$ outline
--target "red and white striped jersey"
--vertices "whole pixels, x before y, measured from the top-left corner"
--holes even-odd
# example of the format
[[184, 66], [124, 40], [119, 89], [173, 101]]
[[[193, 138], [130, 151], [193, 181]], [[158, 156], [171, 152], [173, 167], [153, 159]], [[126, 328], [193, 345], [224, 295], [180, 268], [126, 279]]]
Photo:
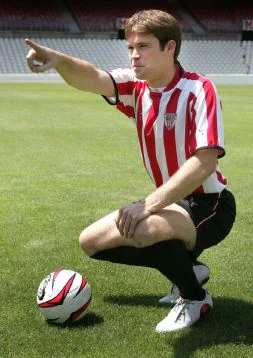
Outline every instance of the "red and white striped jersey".
[[[116, 69], [110, 72], [117, 86], [118, 96], [117, 108], [136, 123], [141, 153], [144, 165], [154, 184], [158, 187], [167, 181], [189, 157], [201, 148], [208, 148], [215, 147], [221, 149], [222, 153], [220, 157], [224, 155], [224, 136], [221, 103], [215, 87], [211, 81], [195, 73], [185, 72], [178, 63], [176, 74], [170, 84], [165, 89], [155, 89], [148, 86], [146, 81], [138, 80], [131, 69]], [[226, 187], [226, 180], [222, 175], [217, 162], [216, 171], [194, 192], [205, 193], [221, 192]]]

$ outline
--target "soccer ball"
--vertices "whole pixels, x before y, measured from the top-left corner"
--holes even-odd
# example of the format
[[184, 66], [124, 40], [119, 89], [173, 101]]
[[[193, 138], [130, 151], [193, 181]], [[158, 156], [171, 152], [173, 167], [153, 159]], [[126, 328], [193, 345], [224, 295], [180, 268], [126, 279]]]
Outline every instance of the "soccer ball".
[[41, 313], [48, 321], [59, 324], [66, 323], [71, 323], [80, 320], [86, 313], [92, 298], [91, 288], [85, 277], [74, 271], [57, 269], [55, 272], [50, 273], [47, 277], [43, 279], [39, 286], [37, 293], [37, 303]]

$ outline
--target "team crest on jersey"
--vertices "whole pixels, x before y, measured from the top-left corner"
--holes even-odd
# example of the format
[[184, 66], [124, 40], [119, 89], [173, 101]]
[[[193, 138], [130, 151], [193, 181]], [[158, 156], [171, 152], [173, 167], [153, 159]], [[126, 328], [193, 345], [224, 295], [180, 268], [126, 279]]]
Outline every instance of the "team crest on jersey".
[[175, 113], [165, 113], [165, 124], [169, 131], [170, 130], [175, 126], [175, 125], [177, 117], [177, 114]]

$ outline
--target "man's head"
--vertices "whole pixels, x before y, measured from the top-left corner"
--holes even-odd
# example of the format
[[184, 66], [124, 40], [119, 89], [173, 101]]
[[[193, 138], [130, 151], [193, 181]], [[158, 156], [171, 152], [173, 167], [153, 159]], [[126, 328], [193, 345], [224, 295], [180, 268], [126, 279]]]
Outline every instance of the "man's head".
[[158, 10], [143, 10], [134, 14], [128, 21], [125, 27], [125, 35], [127, 39], [131, 33], [136, 33], [151, 34], [155, 36], [159, 41], [161, 50], [164, 50], [166, 44], [170, 41], [175, 41], [174, 62], [176, 62], [180, 51], [181, 43], [181, 31], [178, 23], [176, 19], [171, 15], [166, 12]]

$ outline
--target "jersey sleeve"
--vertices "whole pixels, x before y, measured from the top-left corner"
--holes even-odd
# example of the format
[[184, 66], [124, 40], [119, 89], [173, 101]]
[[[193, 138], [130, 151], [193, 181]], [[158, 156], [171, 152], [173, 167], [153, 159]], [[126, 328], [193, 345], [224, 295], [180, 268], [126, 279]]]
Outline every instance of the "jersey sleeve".
[[120, 68], [108, 72], [112, 78], [114, 82], [116, 94], [115, 92], [115, 98], [110, 98], [108, 102], [114, 102], [119, 110], [131, 119], [135, 119], [135, 94], [134, 96], [136, 82], [135, 78], [131, 69], [120, 69]]
[[221, 103], [219, 96], [215, 87], [211, 81], [206, 79], [203, 83], [197, 96], [192, 109], [191, 133], [190, 146], [190, 150], [192, 154], [200, 149], [209, 148], [215, 148], [219, 149], [219, 158], [225, 155], [224, 142], [224, 133]]

